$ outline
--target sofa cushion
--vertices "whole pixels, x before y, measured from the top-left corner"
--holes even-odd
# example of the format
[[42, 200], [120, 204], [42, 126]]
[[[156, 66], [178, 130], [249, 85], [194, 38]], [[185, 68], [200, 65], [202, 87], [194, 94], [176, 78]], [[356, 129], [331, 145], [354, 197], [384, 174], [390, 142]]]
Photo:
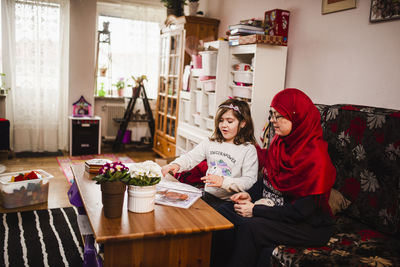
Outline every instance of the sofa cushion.
[[343, 196], [340, 192], [333, 188], [332, 187], [329, 199], [329, 202], [328, 202], [331, 209], [332, 214], [335, 215], [340, 212], [342, 212], [348, 208], [351, 203], [351, 201], [350, 201]]
[[400, 217], [400, 111], [361, 106], [341, 105], [333, 105], [327, 109], [323, 115], [324, 138], [328, 143], [329, 153], [337, 171], [337, 177], [334, 187], [340, 191], [345, 197], [352, 201], [352, 205], [345, 211], [348, 215], [386, 233], [399, 233]]
[[316, 267], [325, 266], [396, 266], [400, 266], [400, 241], [397, 239], [379, 232], [370, 228], [366, 225], [347, 217], [342, 216], [338, 219], [337, 226], [337, 232], [330, 240], [327, 245], [320, 247], [299, 247], [293, 248], [281, 245], [275, 249], [271, 258], [272, 266], [283, 266], [287, 267], [298, 266]]

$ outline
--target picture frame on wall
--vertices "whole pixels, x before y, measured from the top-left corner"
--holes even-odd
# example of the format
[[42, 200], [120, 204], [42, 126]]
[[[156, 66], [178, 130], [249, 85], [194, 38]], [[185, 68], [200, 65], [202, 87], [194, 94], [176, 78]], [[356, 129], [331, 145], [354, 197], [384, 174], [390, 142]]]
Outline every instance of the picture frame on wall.
[[371, 0], [370, 16], [369, 20], [373, 23], [375, 22], [379, 22], [391, 20], [400, 19], [400, 1], [386, 0]]
[[322, 0], [322, 14], [326, 14], [340, 11], [356, 8], [356, 0]]

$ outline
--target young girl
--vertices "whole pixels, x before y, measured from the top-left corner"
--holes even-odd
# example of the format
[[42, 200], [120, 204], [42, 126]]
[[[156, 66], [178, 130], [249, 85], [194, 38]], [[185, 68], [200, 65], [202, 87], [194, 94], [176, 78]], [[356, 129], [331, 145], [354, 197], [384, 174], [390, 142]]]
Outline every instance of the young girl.
[[257, 153], [255, 147], [254, 129], [248, 104], [244, 101], [233, 99], [228, 99], [220, 105], [215, 118], [215, 130], [211, 138], [205, 140], [198, 145], [193, 149], [162, 168], [162, 173], [164, 176], [169, 172], [175, 173], [190, 170], [206, 158], [208, 169], [206, 175], [200, 179], [205, 183], [205, 191], [220, 199], [227, 200], [235, 193], [248, 190], [257, 180], [258, 164]]

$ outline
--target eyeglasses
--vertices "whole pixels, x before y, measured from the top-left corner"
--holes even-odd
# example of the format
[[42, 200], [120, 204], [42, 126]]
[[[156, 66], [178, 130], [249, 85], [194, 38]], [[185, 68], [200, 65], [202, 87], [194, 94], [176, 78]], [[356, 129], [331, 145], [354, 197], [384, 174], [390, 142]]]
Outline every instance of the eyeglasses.
[[280, 115], [276, 115], [276, 113], [271, 111], [269, 111], [269, 119], [272, 119], [274, 121], [279, 121], [277, 120], [281, 118], [285, 116]]

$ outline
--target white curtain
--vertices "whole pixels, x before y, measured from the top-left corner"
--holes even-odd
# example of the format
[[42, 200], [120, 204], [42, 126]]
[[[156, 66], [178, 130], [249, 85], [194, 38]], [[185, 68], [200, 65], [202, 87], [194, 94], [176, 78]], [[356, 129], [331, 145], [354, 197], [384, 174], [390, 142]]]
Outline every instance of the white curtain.
[[3, 68], [11, 85], [8, 114], [11, 114], [11, 123], [13, 130], [13, 148], [15, 152], [27, 151], [40, 152], [47, 151], [52, 152], [67, 149], [67, 131], [68, 127], [66, 118], [68, 113], [68, 60], [69, 30], [69, 0], [3, 0], [2, 12], [3, 32], [3, 53], [4, 57]]

